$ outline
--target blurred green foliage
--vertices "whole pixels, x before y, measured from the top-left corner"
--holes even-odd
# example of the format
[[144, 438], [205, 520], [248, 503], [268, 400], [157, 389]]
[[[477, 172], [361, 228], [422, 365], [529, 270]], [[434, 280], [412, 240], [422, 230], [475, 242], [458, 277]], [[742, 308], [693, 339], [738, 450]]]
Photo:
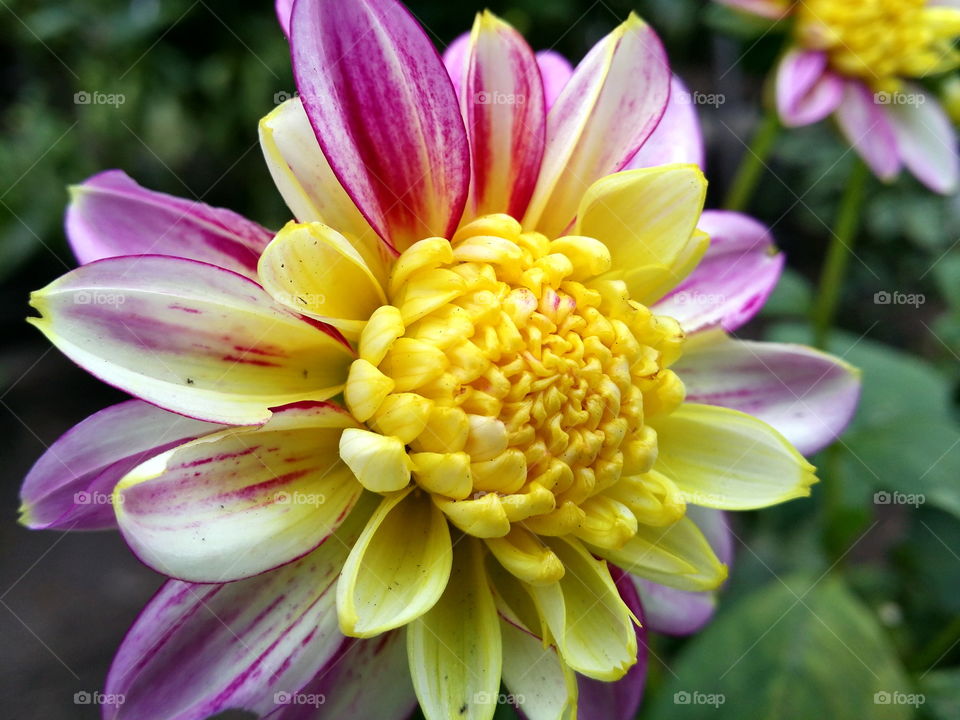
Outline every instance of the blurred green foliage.
[[[842, 442], [816, 459], [823, 481], [810, 500], [736, 518], [738, 557], [716, 622], [694, 640], [654, 638], [647, 702], [640, 717], [960, 718], [960, 427], [957, 420], [957, 388], [960, 374], [960, 200], [933, 196], [907, 177], [890, 186], [872, 182], [856, 253], [844, 291], [833, 350], [864, 371], [864, 395], [857, 418]], [[213, 3], [208, 0], [88, 0], [59, 3], [7, 0], [0, 7], [3, 68], [0, 159], [0, 280], [5, 280], [3, 375], [20, 349], [45, 347], [22, 323], [27, 293], [72, 266], [61, 228], [67, 186], [105, 168], [121, 167], [147, 187], [233, 208], [271, 227], [283, 223], [287, 214], [260, 158], [255, 122], [293, 90], [286, 43], [268, 3]], [[727, 10], [695, 0], [553, 0], [450, 3], [418, 0], [409, 5], [441, 47], [469, 26], [474, 11], [488, 5], [524, 31], [535, 48], [554, 48], [575, 59], [632, 9], [647, 18], [663, 36], [675, 67], [694, 89], [724, 94], [722, 107], [701, 109], [710, 151], [711, 198], [721, 198], [761, 109], [765, 73], [781, 48], [768, 23], [746, 23]], [[791, 265], [760, 320], [747, 331], [772, 339], [808, 341], [807, 316], [836, 204], [853, 159], [828, 123], [782, 135], [751, 210], [771, 225]], [[725, 702], [716, 708], [675, 703], [675, 692], [723, 693]], [[876, 293], [922, 295], [921, 305], [884, 304]], [[883, 694], [899, 693], [923, 693], [924, 704], [883, 703]], [[877, 502], [877, 492], [923, 496], [915, 505]], [[76, 93], [122, 96], [122, 102], [77, 104]]]

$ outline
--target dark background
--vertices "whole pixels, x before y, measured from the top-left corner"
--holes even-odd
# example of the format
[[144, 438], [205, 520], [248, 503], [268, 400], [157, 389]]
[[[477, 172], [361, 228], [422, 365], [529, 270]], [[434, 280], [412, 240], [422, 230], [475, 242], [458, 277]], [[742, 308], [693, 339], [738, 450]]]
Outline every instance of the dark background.
[[[275, 94], [293, 91], [287, 45], [268, 3], [173, 0], [90, 0], [60, 3], [1, 0], [0, 5], [0, 427], [3, 457], [0, 504], [0, 717], [52, 720], [98, 717], [97, 708], [74, 704], [74, 692], [100, 690], [115, 647], [161, 579], [135, 561], [117, 534], [30, 532], [15, 524], [19, 483], [34, 460], [63, 432], [92, 412], [123, 398], [76, 368], [25, 323], [28, 294], [74, 266], [61, 229], [67, 186], [105, 168], [121, 167], [144, 186], [234, 209], [272, 228], [288, 217], [260, 155], [255, 123], [274, 106]], [[865, 370], [865, 402], [845, 443], [816, 459], [824, 479], [811, 500], [736, 518], [738, 559], [715, 625], [692, 642], [653, 637], [648, 700], [640, 717], [911, 717], [912, 705], [876, 705], [875, 692], [921, 693], [923, 718], [960, 718], [960, 452], [955, 400], [960, 367], [960, 214], [956, 200], [932, 196], [910, 179], [886, 188], [872, 181], [854, 259], [844, 288], [834, 349]], [[723, 104], [699, 107], [709, 149], [710, 206], [719, 206], [761, 111], [765, 74], [781, 48], [782, 37], [696, 0], [552, 0], [517, 0], [485, 4], [519, 28], [537, 49], [553, 48], [575, 60], [634, 9], [664, 38], [675, 69], [694, 91], [722, 96]], [[791, 267], [767, 310], [743, 335], [801, 338], [837, 202], [853, 160], [828, 124], [782, 135], [750, 211], [770, 223]], [[483, 3], [411, 2], [410, 6], [441, 48], [468, 27]], [[675, 691], [724, 693], [723, 706], [688, 707], [673, 701]], [[880, 291], [923, 294], [920, 307], [877, 305], [873, 295]], [[917, 506], [877, 504], [873, 493], [896, 490], [925, 496]], [[124, 94], [123, 105], [76, 105], [77, 91]], [[827, 510], [824, 487], [839, 497]]]

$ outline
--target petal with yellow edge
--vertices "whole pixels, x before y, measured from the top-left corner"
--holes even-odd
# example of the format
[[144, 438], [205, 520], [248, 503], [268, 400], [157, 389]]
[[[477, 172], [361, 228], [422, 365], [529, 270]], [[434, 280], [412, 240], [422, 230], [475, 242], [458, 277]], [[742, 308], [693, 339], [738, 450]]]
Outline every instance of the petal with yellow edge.
[[633, 300], [649, 305], [678, 284], [694, 269], [709, 245], [709, 238], [696, 230], [704, 204], [707, 184], [701, 170], [696, 165], [667, 165], [615, 173], [597, 181], [588, 189], [581, 202], [575, 232], [601, 240], [610, 249], [613, 269], [601, 278], [624, 280]]
[[454, 548], [455, 562], [445, 592], [433, 608], [413, 622], [407, 629], [408, 655], [414, 686], [426, 720], [447, 720], [452, 717], [468, 720], [491, 720], [498, 706], [501, 675], [502, 649], [499, 620], [484, 568], [484, 552], [480, 542], [472, 538], [462, 538]]
[[670, 477], [682, 492], [689, 503], [726, 510], [752, 510], [766, 507], [810, 494], [810, 486], [817, 481], [813, 468], [783, 435], [763, 421], [739, 411], [715, 406], [686, 403], [670, 415], [653, 419], [658, 435], [659, 453], [655, 468]]
[[685, 517], [670, 526], [662, 527], [639, 526], [637, 534], [625, 545], [618, 549], [592, 548], [595, 553], [631, 573], [677, 589], [699, 591], [715, 589], [727, 578], [727, 568], [717, 557], [712, 547], [694, 522]]
[[428, 495], [418, 490], [409, 489], [384, 497], [348, 557], [337, 587], [337, 602], [341, 630], [347, 635], [358, 637], [371, 637], [411, 622], [433, 607], [445, 589], [451, 571], [452, 553], [449, 529], [441, 511], [432, 504]]
[[119, 481], [114, 491], [114, 506], [119, 527], [127, 543], [143, 562], [164, 575], [197, 582], [226, 582], [248, 577], [289, 562], [318, 546], [335, 531], [363, 491], [336, 453], [338, 438], [343, 428], [355, 426], [355, 421], [342, 409], [327, 403], [302, 404], [277, 410], [269, 422], [259, 428], [229, 428], [190, 442], [140, 464]]
[[545, 538], [546, 543], [560, 559], [567, 571], [557, 583], [544, 586], [529, 586], [529, 591], [539, 611], [556, 642], [563, 659], [571, 668], [585, 676], [604, 681], [614, 681], [622, 678], [637, 659], [637, 641], [633, 626], [634, 618], [620, 596], [606, 564], [593, 558], [579, 541], [559, 538]]
[[69, 358], [100, 379], [164, 409], [211, 422], [239, 425], [258, 425], [270, 418], [271, 408], [304, 400], [326, 400], [342, 390], [353, 355], [348, 345], [325, 326], [295, 314], [273, 300], [258, 284], [235, 273], [196, 261], [164, 256], [132, 256], [105, 259], [80, 267], [32, 294], [30, 304], [40, 312], [41, 318], [28, 318]]
[[277, 301], [298, 312], [332, 325], [351, 338], [358, 338], [371, 314], [386, 302], [386, 297], [379, 283], [359, 252], [345, 237], [332, 228], [320, 223], [300, 223], [290, 222], [277, 234], [264, 251], [257, 266], [260, 282]]

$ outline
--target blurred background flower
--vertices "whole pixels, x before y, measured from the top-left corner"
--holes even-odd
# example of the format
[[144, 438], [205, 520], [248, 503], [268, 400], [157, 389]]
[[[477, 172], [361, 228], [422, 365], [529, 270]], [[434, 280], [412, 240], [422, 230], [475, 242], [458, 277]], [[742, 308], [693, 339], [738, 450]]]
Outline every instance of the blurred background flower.
[[[5, 522], [0, 524], [0, 622], [4, 639], [0, 708], [6, 718], [99, 718], [98, 696], [113, 650], [161, 579], [135, 561], [115, 534], [31, 533], [15, 523], [18, 484], [31, 464], [67, 427], [123, 397], [74, 367], [24, 322], [27, 294], [74, 266], [61, 232], [67, 186], [107, 167], [121, 167], [145, 186], [239, 211], [273, 229], [288, 219], [259, 151], [256, 120], [293, 93], [288, 47], [269, 4], [214, 4], [198, 0], [94, 0], [57, 4], [4, 0], [0, 46], [3, 62], [0, 161], [0, 235], [4, 338], [0, 356]], [[693, 639], [653, 638], [647, 699], [641, 718], [716, 717], [956, 718], [960, 712], [960, 432], [957, 420], [957, 382], [960, 377], [960, 203], [933, 195], [910, 177], [887, 186], [868, 178], [858, 241], [842, 289], [830, 349], [864, 370], [864, 396], [859, 414], [842, 443], [815, 457], [822, 479], [812, 501], [736, 518], [733, 576], [713, 624]], [[722, 6], [697, 0], [514, 1], [488, 3], [539, 48], [552, 48], [575, 60], [633, 9], [649, 21], [665, 41], [674, 70], [685, 80], [707, 133], [708, 206], [719, 206], [759, 119], [764, 76], [782, 51], [782, 37]], [[823, 123], [782, 134], [772, 147], [749, 211], [771, 225], [790, 266], [760, 319], [737, 332], [740, 337], [810, 340], [810, 312], [837, 205], [854, 159], [832, 128]], [[409, 2], [440, 48], [455, 39], [484, 3]]]

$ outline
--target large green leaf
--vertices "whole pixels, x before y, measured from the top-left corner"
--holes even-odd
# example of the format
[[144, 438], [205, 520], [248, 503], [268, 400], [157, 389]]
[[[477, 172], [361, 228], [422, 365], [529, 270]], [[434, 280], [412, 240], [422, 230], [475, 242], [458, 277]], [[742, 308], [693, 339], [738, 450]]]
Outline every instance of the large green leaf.
[[920, 715], [927, 720], [955, 720], [960, 717], [960, 667], [932, 672], [922, 677], [919, 683], [925, 701]]
[[783, 582], [777, 580], [737, 603], [684, 649], [677, 662], [670, 664], [674, 675], [654, 701], [649, 716], [654, 720], [675, 720], [683, 718], [710, 718], [714, 720], [818, 720], [856, 718], [876, 720], [905, 720], [914, 716], [915, 696], [897, 659], [871, 613], [833, 576], [821, 579], [795, 576]]

